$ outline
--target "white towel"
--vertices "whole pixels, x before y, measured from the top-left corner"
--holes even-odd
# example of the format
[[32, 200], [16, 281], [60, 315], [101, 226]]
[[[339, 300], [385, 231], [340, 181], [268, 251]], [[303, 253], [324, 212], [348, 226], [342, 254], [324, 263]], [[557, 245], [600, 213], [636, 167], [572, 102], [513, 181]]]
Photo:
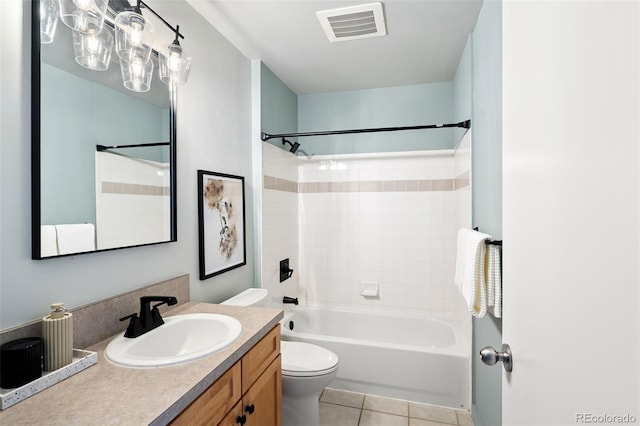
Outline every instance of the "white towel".
[[55, 226], [57, 234], [58, 249], [59, 255], [91, 251], [95, 250], [95, 229], [94, 225], [90, 223], [84, 224], [64, 224]]
[[458, 231], [456, 268], [454, 281], [465, 300], [468, 309], [474, 317], [482, 318], [486, 313], [487, 309], [486, 278], [485, 259], [486, 247], [485, 240], [492, 239], [490, 235], [463, 228]]
[[487, 299], [488, 311], [493, 314], [497, 318], [501, 318], [502, 300], [501, 277], [501, 273], [500, 250], [498, 246], [490, 245], [487, 248], [488, 252], [487, 257], [487, 273], [486, 277], [487, 287]]
[[56, 230], [54, 225], [41, 225], [41, 257], [55, 256], [59, 254], [58, 252], [57, 243]]

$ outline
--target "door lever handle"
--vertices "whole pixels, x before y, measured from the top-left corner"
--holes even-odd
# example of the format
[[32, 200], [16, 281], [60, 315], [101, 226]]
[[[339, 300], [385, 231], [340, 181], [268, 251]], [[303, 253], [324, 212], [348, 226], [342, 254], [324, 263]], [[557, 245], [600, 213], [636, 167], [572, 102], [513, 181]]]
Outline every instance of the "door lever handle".
[[498, 352], [492, 346], [487, 346], [481, 349], [480, 354], [481, 360], [487, 365], [494, 365], [499, 362], [503, 362], [503, 367], [507, 372], [511, 372], [513, 368], [513, 364], [512, 353], [509, 344], [502, 344], [502, 352]]

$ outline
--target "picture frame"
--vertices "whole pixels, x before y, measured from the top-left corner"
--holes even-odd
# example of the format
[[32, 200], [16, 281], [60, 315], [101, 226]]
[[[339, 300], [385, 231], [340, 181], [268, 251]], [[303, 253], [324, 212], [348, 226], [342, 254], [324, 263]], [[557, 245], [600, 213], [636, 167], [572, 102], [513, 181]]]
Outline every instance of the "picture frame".
[[204, 280], [242, 266], [246, 264], [245, 196], [244, 177], [240, 176], [202, 170], [198, 170], [198, 213], [199, 235], [199, 270], [200, 280]]

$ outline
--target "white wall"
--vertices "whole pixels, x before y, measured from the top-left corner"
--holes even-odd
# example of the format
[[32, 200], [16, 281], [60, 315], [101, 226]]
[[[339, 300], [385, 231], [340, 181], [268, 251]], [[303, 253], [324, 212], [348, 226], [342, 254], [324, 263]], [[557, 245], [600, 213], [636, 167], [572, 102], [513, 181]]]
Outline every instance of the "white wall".
[[[502, 418], [504, 425], [615, 424], [640, 422], [640, 12], [638, 1], [580, 1], [572, 2], [504, 2], [503, 10], [503, 107], [504, 303], [503, 340], [511, 345], [514, 359], [513, 374], [502, 376], [503, 395]], [[577, 416], [580, 412], [600, 416], [632, 415], [636, 420], [586, 420]]]
[[37, 261], [31, 260], [30, 190], [31, 186], [30, 169], [30, 2], [0, 1], [0, 59], [0, 96], [2, 104], [0, 122], [0, 330], [39, 318], [48, 312], [50, 303], [64, 301], [71, 308], [186, 273], [191, 273], [191, 295], [194, 300], [218, 301], [253, 285], [253, 211], [251, 179], [246, 180], [247, 265], [202, 282], [198, 280], [198, 246], [196, 170], [203, 169], [251, 177], [251, 62], [216, 31], [184, 1], [168, 1], [154, 3], [154, 8], [171, 22], [179, 25], [186, 38], [181, 44], [193, 55], [193, 64], [188, 85], [179, 91], [177, 120], [178, 242], [152, 246]]

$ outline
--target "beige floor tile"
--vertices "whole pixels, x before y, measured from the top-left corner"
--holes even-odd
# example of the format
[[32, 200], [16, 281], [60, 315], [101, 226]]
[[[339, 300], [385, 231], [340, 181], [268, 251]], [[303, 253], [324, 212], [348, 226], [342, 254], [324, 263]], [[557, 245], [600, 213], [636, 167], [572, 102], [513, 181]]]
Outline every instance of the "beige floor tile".
[[409, 405], [409, 416], [414, 418], [456, 425], [458, 424], [456, 413], [456, 410], [435, 406], [426, 404], [422, 404], [410, 402]]
[[366, 410], [362, 410], [359, 426], [408, 426], [408, 417], [400, 416], [384, 413]]
[[466, 411], [457, 410], [456, 413], [458, 420], [458, 425], [463, 426], [474, 426], [473, 420], [472, 416], [470, 412]]
[[340, 405], [325, 403], [320, 402], [320, 426], [358, 426], [361, 412], [359, 408], [348, 407]]
[[403, 416], [408, 416], [408, 402], [403, 400], [394, 399], [371, 395], [366, 395], [365, 398], [363, 408], [368, 410], [381, 412]]
[[321, 396], [320, 401], [323, 402], [347, 406], [352, 407], [362, 408], [365, 395], [361, 393], [347, 391], [329, 388], [325, 388]]
[[409, 426], [450, 426], [450, 424], [446, 423], [435, 422], [427, 420], [413, 418], [409, 418]]

